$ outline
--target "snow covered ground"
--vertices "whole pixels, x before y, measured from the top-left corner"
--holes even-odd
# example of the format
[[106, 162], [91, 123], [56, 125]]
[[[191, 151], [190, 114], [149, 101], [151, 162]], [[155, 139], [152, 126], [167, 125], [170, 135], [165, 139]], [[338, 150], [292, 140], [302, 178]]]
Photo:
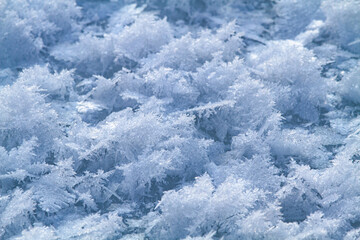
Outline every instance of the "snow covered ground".
[[277, 239], [360, 239], [360, 0], [45, 0], [0, 0], [0, 239], [50, 240], [55, 239], [197, 239]]

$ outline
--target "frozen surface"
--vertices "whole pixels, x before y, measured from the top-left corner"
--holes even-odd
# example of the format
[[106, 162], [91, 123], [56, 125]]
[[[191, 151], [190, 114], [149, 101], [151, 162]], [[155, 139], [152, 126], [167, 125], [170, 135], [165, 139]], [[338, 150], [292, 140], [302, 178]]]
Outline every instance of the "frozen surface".
[[355, 0], [102, 0], [0, 0], [0, 239], [49, 240], [54, 239], [167, 239], [206, 240], [229, 239], [360, 239], [360, 2]]

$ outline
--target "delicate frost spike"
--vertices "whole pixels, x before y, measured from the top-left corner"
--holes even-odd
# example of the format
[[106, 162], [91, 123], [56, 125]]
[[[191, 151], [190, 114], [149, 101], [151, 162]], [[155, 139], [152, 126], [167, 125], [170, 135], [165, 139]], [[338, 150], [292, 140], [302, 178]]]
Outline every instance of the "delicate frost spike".
[[249, 183], [241, 179], [235, 179], [232, 175], [216, 188], [213, 186], [210, 176], [206, 174], [197, 178], [193, 186], [188, 186], [184, 187], [178, 191], [170, 191], [165, 193], [158, 206], [161, 212], [160, 218], [156, 220], [153, 226], [149, 230], [152, 238], [181, 238], [185, 235], [196, 236], [203, 235], [213, 230], [222, 235], [233, 234], [236, 229], [235, 223], [242, 220], [246, 216], [256, 207], [256, 203], [263, 200], [264, 192], [256, 188], [250, 188]]
[[184, 107], [194, 105], [199, 95], [199, 90], [192, 86], [191, 75], [184, 71], [179, 71], [169, 68], [165, 68], [161, 67], [161, 68], [148, 72], [145, 76], [145, 80], [144, 87], [147, 95], [153, 95], [159, 98], [172, 98], [175, 106]]
[[97, 210], [97, 203], [102, 204], [107, 201], [113, 196], [119, 199], [116, 200], [121, 200], [115, 192], [111, 191], [108, 187], [108, 178], [112, 175], [114, 171], [105, 172], [99, 169], [97, 173], [91, 173], [86, 171], [83, 176], [81, 176], [76, 186], [75, 187], [77, 195], [79, 195], [77, 201], [78, 203], [80, 200], [87, 210]]
[[324, 217], [323, 213], [319, 212], [315, 212], [308, 216], [308, 217], [304, 222], [302, 225], [304, 226], [301, 233], [296, 236], [296, 238], [301, 239], [312, 238], [319, 239], [323, 238], [324, 239], [329, 238], [332, 234], [336, 232], [341, 221], [337, 219], [328, 219]]
[[36, 137], [34, 137], [28, 141], [23, 141], [23, 142], [19, 147], [11, 149], [8, 153], [3, 147], [0, 147], [0, 155], [1, 159], [0, 166], [0, 173], [3, 174], [10, 173], [10, 171], [25, 171], [31, 168], [31, 164], [33, 164], [36, 160], [36, 155], [34, 152], [34, 148], [38, 146], [37, 140]]
[[137, 198], [151, 192], [150, 190], [159, 186], [164, 188], [177, 182], [166, 179], [180, 179], [183, 181], [190, 179], [204, 172], [204, 167], [208, 162], [207, 150], [211, 147], [212, 141], [193, 139], [177, 136], [173, 136], [166, 141], [161, 143], [156, 146], [160, 150], [154, 150], [151, 152], [146, 151], [138, 157], [138, 161], [127, 164], [120, 167], [117, 169], [122, 170], [125, 178], [122, 184], [122, 188], [127, 190], [130, 194], [132, 198]]
[[55, 72], [54, 74], [50, 73], [48, 66], [44, 66], [34, 65], [36, 66], [23, 70], [19, 75], [18, 82], [20, 82], [26, 86], [38, 86], [40, 91], [50, 96], [47, 97], [58, 99], [56, 98], [64, 99], [68, 99], [72, 90], [74, 83], [73, 77], [72, 76], [74, 71], [68, 71], [64, 70], [59, 73]]
[[81, 201], [85, 207], [86, 208], [91, 211], [94, 210], [98, 210], [98, 208], [95, 202], [92, 197], [90, 192], [85, 192], [87, 193], [80, 193], [77, 201]]
[[0, 232], [0, 238], [2, 233], [5, 235], [3, 237], [9, 236], [19, 231], [24, 227], [30, 226], [31, 222], [31, 218], [30, 217], [33, 213], [35, 206], [32, 196], [33, 194], [32, 190], [28, 190], [24, 192], [20, 189], [17, 188], [12, 194], [12, 198], [7, 204], [4, 210], [0, 212], [0, 223], [1, 229], [5, 229], [5, 232], [3, 233]]
[[261, 47], [257, 49], [248, 56], [248, 61], [252, 67], [256, 69], [256, 73], [260, 78], [264, 80], [266, 85], [274, 91], [276, 106], [282, 113], [286, 113], [291, 110], [305, 120], [314, 121], [318, 120], [319, 115], [318, 108], [324, 105], [327, 91], [327, 85], [325, 81], [320, 75], [321, 63], [314, 55], [312, 51], [305, 48], [300, 43], [290, 40], [278, 41], [269, 42], [266, 47]]
[[286, 161], [285, 156], [291, 156], [295, 158], [298, 158], [300, 162], [308, 164], [314, 168], [324, 168], [330, 165], [328, 158], [329, 158], [329, 154], [324, 147], [322, 143], [322, 138], [314, 134], [309, 134], [306, 130], [300, 129], [285, 129], [281, 132], [275, 133], [266, 140], [270, 145], [272, 149], [273, 154], [277, 154], [276, 155], [280, 164], [284, 164], [280, 161]]
[[75, 202], [75, 195], [72, 191], [73, 187], [77, 184], [77, 180], [75, 176], [75, 173], [72, 167], [73, 161], [69, 159], [60, 162], [52, 168], [50, 173], [41, 177], [40, 179], [32, 183], [32, 187], [34, 194], [34, 198], [38, 203], [40, 208], [44, 211], [48, 213], [55, 213], [62, 209], [66, 207], [71, 207]]
[[53, 141], [53, 138], [59, 136], [60, 132], [60, 128], [57, 124], [58, 117], [56, 113], [45, 100], [44, 95], [40, 94], [37, 86], [27, 86], [17, 81], [13, 85], [0, 88], [0, 144], [8, 149], [18, 146], [23, 140], [27, 140], [34, 136], [37, 137], [39, 145], [43, 147], [41, 150], [44, 155], [49, 149]]
[[[144, 60], [143, 59], [145, 71], [149, 69], [163, 66], [175, 69], [185, 70], [187, 71], [192, 70], [194, 71], [196, 67], [201, 65], [196, 61], [202, 59], [206, 60], [211, 58], [207, 52], [205, 56], [198, 55], [197, 51], [200, 46], [197, 42], [201, 41], [201, 39], [197, 41], [192, 38], [191, 34], [187, 34], [179, 39], [175, 39], [168, 44], [164, 46], [160, 52]], [[218, 50], [219, 46], [217, 46], [216, 50]]]
[[242, 46], [241, 32], [238, 32], [233, 21], [229, 24], [221, 27], [216, 35], [207, 30], [205, 30], [199, 33], [197, 38], [189, 33], [186, 34], [180, 38], [172, 40], [171, 42], [163, 47], [160, 52], [147, 58], [142, 61], [144, 65], [142, 70], [146, 71], [150, 69], [162, 67], [162, 66], [187, 71], [195, 71], [197, 67], [201, 67], [204, 62], [209, 61], [213, 58], [213, 54], [221, 51], [223, 59], [230, 61], [235, 57], [237, 52], [242, 49], [238, 49]]
[[236, 79], [245, 79], [249, 77], [249, 73], [244, 65], [243, 61], [237, 57], [232, 61], [225, 63], [222, 59], [221, 52], [216, 52], [212, 60], [203, 64], [197, 71], [194, 75], [194, 84], [201, 93], [200, 98], [203, 101], [216, 101], [219, 97], [226, 98], [227, 92], [230, 86], [234, 84]]
[[150, 54], [157, 52], [172, 39], [173, 34], [169, 24], [166, 19], [159, 20], [158, 18], [152, 15], [144, 14], [139, 16], [132, 25], [125, 27], [118, 37], [117, 43], [115, 46], [115, 51], [120, 58], [123, 55], [131, 59], [135, 60], [139, 60], [145, 57]]
[[76, 66], [77, 72], [78, 72], [86, 76], [90, 76], [94, 74], [104, 74], [108, 71], [112, 71], [111, 66], [114, 62], [115, 56], [113, 42], [114, 40], [112, 35], [105, 35], [101, 38], [94, 36], [95, 34], [88, 33], [86, 34], [80, 35], [79, 40], [75, 43], [71, 44], [67, 43], [60, 45], [56, 45], [51, 51], [51, 55], [55, 57], [57, 60], [61, 60], [67, 62], [71, 66]]
[[167, 44], [172, 38], [172, 31], [166, 19], [160, 19], [153, 15], [149, 14], [143, 14], [136, 18], [134, 22], [129, 26], [125, 26], [119, 33], [103, 33], [100, 38], [97, 33], [88, 33], [80, 36], [79, 41], [73, 44], [69, 44], [59, 45], [53, 49], [51, 53], [56, 59], [70, 62], [70, 66], [76, 66], [78, 71], [86, 76], [94, 74], [111, 75], [123, 67], [127, 67], [127, 63], [131, 66], [136, 65], [139, 60], [159, 51], [163, 45]]
[[[234, 128], [235, 132], [244, 132], [250, 129], [255, 130], [266, 131], [275, 128], [277, 124], [279, 124], [277, 117], [273, 118], [278, 113], [274, 107], [275, 103], [273, 99], [273, 93], [260, 81], [249, 78], [244, 78], [246, 79], [239, 78], [234, 85], [230, 87], [227, 97], [229, 99], [235, 100], [234, 108], [230, 112], [224, 111], [225, 115], [224, 118], [227, 119]], [[275, 120], [273, 125], [268, 123], [268, 119]]]
[[[245, 180], [252, 184], [250, 186], [258, 188], [269, 193], [273, 193], [279, 190], [281, 184], [282, 178], [279, 174], [279, 170], [275, 167], [273, 165], [268, 156], [254, 155], [251, 159], [237, 158], [233, 156], [236, 155], [236, 151], [232, 151], [228, 153], [228, 156], [224, 156], [224, 161], [218, 166], [208, 165], [208, 171], [214, 179], [215, 182], [219, 184], [225, 180], [227, 176], [231, 176], [232, 175]], [[269, 199], [273, 199], [275, 197], [268, 194]]]
[[[188, 228], [194, 225], [201, 224], [195, 219], [205, 217], [202, 215], [203, 210], [207, 205], [214, 189], [210, 178], [207, 174], [197, 178], [194, 185], [185, 187], [178, 191], [170, 191], [165, 193], [158, 205], [162, 212], [160, 219], [155, 222], [155, 227], [150, 230], [154, 232], [152, 237], [163, 238], [179, 238], [184, 237], [189, 234]], [[167, 230], [167, 232], [161, 231], [162, 228]]]

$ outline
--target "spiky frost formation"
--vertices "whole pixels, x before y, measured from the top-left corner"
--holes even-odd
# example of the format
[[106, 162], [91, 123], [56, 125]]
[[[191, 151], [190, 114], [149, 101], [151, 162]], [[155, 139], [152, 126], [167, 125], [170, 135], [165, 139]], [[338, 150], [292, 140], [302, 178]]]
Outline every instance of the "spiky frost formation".
[[20, 0], [0, 0], [0, 239], [205, 239], [359, 239], [360, 216], [359, 114], [360, 90], [360, 5], [358, 0], [240, 0], [121, 0], [107, 1], [67, 0], [62, 1]]

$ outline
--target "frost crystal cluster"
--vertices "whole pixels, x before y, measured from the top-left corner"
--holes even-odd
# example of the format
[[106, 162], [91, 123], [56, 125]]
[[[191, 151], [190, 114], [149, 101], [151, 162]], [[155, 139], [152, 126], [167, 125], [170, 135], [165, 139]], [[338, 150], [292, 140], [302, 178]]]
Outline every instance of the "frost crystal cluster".
[[0, 0], [0, 239], [26, 240], [111, 239], [127, 240], [136, 239], [223, 240], [250, 239], [296, 240], [305, 239], [360, 239], [360, 0]]

